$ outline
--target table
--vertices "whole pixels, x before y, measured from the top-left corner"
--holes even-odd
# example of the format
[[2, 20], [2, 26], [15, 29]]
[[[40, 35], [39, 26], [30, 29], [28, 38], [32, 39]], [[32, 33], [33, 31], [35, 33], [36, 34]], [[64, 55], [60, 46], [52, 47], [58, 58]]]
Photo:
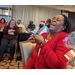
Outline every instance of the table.
[[18, 51], [20, 51], [19, 42], [24, 41], [25, 41], [30, 37], [31, 33], [19, 33], [18, 38]]
[[31, 33], [19, 33], [18, 38], [19, 43], [21, 41], [25, 41], [30, 37]]

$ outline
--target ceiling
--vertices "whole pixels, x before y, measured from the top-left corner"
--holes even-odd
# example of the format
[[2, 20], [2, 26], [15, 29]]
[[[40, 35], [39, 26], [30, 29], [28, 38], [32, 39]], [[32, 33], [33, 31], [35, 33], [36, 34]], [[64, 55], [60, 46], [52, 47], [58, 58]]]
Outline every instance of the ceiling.
[[[50, 8], [61, 10], [67, 10], [65, 11], [75, 12], [75, 5], [38, 5], [38, 6]], [[37, 6], [37, 5], [36, 4], [36, 6]]]
[[[75, 12], [75, 5], [33, 5], [36, 6], [44, 7], [51, 8], [61, 10], [67, 10], [65, 11]], [[11, 7], [13, 6], [11, 5], [6, 5]], [[5, 5], [0, 5], [3, 6]]]

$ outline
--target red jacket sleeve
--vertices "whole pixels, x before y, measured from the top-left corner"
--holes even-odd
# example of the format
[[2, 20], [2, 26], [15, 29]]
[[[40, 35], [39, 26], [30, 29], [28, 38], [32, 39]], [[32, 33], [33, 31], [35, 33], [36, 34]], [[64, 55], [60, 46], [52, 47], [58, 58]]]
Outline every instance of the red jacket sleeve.
[[52, 69], [64, 69], [66, 65], [67, 60], [65, 59], [64, 54], [70, 50], [71, 49], [66, 48], [63, 43], [63, 41], [64, 37], [62, 37], [58, 42], [57, 46], [54, 52], [50, 47], [49, 44], [45, 43], [43, 43], [45, 44], [41, 46], [41, 51], [40, 51], [42, 54], [44, 58], [44, 59], [49, 67]]
[[31, 56], [24, 67], [22, 68], [25, 69], [33, 69], [34, 67], [35, 62], [34, 64], [33, 53]]

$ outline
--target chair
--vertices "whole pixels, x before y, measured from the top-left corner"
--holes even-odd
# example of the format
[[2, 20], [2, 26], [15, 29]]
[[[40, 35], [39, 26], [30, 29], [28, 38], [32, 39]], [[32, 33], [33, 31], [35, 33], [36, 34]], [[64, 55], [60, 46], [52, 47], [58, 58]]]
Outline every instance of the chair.
[[18, 48], [17, 49], [17, 44], [16, 42], [15, 49], [14, 58], [15, 60], [17, 50]]
[[30, 43], [35, 41], [34, 40], [29, 40], [31, 41], [25, 41], [19, 42], [21, 54], [22, 58], [23, 66], [24, 68], [24, 66], [33, 52], [34, 49], [36, 45], [36, 43]]

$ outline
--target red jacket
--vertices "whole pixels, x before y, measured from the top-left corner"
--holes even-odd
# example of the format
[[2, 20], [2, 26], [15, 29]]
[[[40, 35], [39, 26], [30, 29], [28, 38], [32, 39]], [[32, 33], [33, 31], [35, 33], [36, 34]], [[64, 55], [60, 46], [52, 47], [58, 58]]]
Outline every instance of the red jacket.
[[7, 23], [2, 23], [4, 24], [0, 23], [0, 27], [4, 27], [7, 26]]
[[[23, 69], [32, 69], [33, 68], [38, 69], [36, 68], [41, 69], [64, 69], [66, 67], [66, 63], [67, 61], [65, 57], [64, 58], [64, 54], [68, 52], [70, 49], [69, 49], [65, 47], [63, 42], [64, 38], [68, 36], [68, 33], [62, 32], [59, 33], [59, 34], [47, 42], [45, 43], [41, 46], [40, 46], [37, 44], [33, 52], [33, 53], [27, 62]], [[44, 40], [49, 33], [45, 33], [41, 35], [44, 37]], [[38, 53], [39, 49], [41, 49], [39, 55], [38, 57]]]

